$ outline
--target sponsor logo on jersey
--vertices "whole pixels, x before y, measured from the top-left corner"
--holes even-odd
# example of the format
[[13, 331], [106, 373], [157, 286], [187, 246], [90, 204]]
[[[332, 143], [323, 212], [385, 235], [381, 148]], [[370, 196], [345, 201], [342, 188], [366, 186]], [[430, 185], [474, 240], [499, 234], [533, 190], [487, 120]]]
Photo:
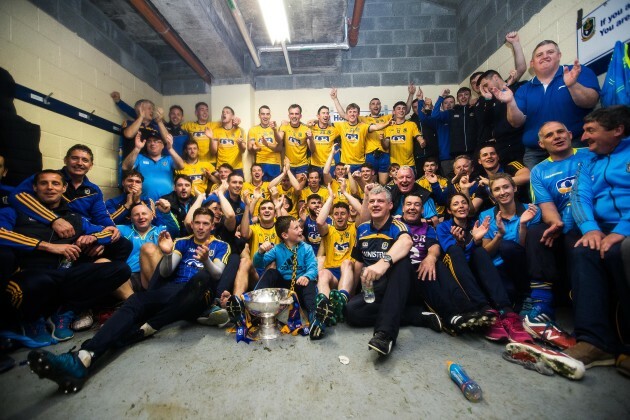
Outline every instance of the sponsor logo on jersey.
[[390, 142], [395, 143], [404, 143], [406, 138], [406, 136], [402, 135], [395, 135], [390, 137]]
[[218, 140], [221, 145], [225, 145], [234, 146], [235, 144], [235, 143], [233, 139], [223, 138]]
[[290, 143], [297, 146], [301, 145], [301, 144], [300, 140], [294, 137], [290, 136], [289, 137], [288, 139], [289, 143]]
[[331, 141], [330, 140], [329, 136], [321, 135], [319, 135], [314, 137], [315, 142], [323, 143], [327, 143]]
[[355, 143], [359, 141], [359, 135], [355, 133], [347, 133], [346, 136], [347, 141]]
[[343, 253], [347, 252], [349, 248], [349, 244], [348, 242], [340, 243], [335, 242], [334, 244], [334, 248], [337, 253]]

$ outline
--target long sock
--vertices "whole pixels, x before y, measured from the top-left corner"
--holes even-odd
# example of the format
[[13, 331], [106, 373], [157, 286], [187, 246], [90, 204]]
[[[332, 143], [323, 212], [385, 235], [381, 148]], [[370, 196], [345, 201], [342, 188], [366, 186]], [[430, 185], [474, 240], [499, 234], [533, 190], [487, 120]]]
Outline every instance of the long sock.
[[533, 302], [551, 302], [552, 298], [552, 287], [551, 283], [543, 282], [531, 281], [530, 285], [531, 289], [531, 298]]
[[350, 296], [348, 291], [341, 289], [339, 291], [344, 298], [346, 304], [348, 301]]

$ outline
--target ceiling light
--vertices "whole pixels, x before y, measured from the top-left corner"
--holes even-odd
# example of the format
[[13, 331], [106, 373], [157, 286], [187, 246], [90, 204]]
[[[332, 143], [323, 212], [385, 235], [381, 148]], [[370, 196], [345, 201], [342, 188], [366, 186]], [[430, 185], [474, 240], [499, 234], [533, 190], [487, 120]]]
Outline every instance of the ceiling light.
[[288, 22], [283, 1], [284, 0], [258, 0], [267, 30], [272, 44], [287, 42], [290, 42]]

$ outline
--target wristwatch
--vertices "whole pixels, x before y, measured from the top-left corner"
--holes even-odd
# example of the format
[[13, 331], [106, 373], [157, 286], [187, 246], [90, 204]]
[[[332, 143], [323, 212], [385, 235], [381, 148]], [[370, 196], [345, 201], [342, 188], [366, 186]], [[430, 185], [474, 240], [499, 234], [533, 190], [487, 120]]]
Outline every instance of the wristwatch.
[[392, 256], [388, 254], [384, 254], [382, 258], [385, 262], [386, 262], [391, 266], [393, 266]]

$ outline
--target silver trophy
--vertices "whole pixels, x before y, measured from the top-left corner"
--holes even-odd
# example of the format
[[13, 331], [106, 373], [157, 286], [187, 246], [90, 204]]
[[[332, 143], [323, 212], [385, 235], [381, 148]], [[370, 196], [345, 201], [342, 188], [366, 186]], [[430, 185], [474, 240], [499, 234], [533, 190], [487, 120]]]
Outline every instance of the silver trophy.
[[244, 305], [251, 315], [261, 318], [261, 324], [257, 337], [263, 339], [274, 339], [278, 337], [278, 329], [276, 325], [276, 316], [293, 304], [293, 298], [289, 295], [290, 290], [281, 288], [267, 288], [245, 293], [243, 296]]

